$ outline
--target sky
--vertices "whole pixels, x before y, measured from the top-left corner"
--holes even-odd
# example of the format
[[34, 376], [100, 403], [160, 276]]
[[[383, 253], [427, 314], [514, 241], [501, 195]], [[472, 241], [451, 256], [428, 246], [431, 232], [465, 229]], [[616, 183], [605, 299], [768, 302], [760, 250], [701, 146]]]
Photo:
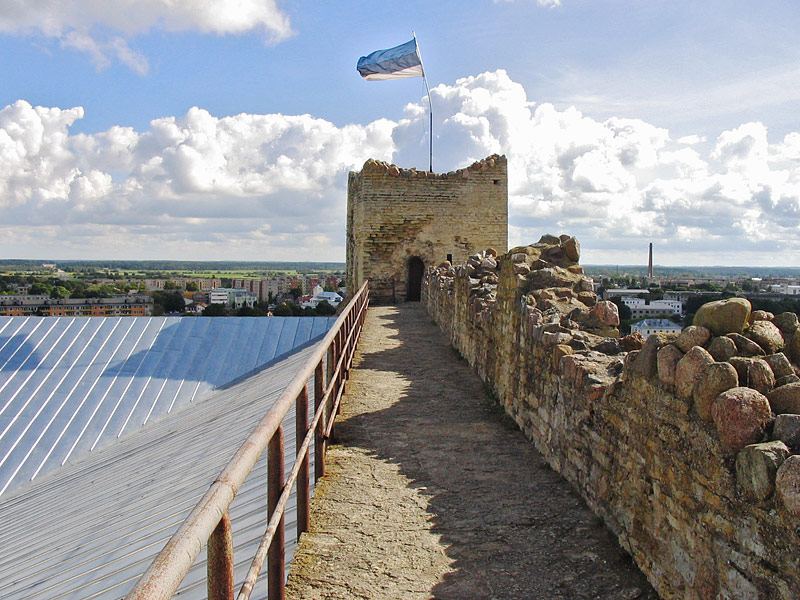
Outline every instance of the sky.
[[366, 82], [354, 70], [359, 56], [407, 42], [415, 30], [432, 93], [435, 172], [451, 171], [494, 153], [507, 155], [509, 167], [509, 246], [533, 243], [544, 233], [576, 235], [586, 264], [646, 264], [648, 243], [653, 242], [655, 263], [663, 265], [795, 266], [800, 264], [800, 29], [800, 4], [790, 0], [486, 0], [301, 2], [297, 0], [0, 0], [0, 258], [345, 261], [346, 175], [372, 157], [405, 167], [428, 168], [427, 97], [422, 79]]

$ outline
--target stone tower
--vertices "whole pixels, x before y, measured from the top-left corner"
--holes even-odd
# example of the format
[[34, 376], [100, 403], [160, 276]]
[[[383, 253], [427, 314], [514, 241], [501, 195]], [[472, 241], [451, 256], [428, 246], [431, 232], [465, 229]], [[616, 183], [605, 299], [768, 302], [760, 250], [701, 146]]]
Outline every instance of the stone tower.
[[458, 171], [441, 174], [406, 169], [371, 159], [366, 162], [360, 172], [350, 172], [348, 183], [347, 247], [347, 283], [349, 290], [356, 291], [366, 279], [370, 281], [373, 302], [388, 303], [419, 299], [422, 275], [427, 268], [448, 260], [461, 263], [477, 251], [491, 247], [502, 253], [508, 249], [508, 210], [507, 161], [505, 156], [493, 155]]

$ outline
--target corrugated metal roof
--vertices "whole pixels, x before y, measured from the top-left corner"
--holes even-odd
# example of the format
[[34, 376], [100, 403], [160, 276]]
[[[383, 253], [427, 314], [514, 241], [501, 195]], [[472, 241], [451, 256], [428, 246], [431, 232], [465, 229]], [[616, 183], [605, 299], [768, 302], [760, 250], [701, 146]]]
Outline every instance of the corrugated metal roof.
[[[306, 348], [234, 385], [215, 391], [193, 404], [160, 417], [147, 426], [22, 485], [0, 497], [0, 578], [3, 600], [29, 599], [118, 598], [126, 594], [209, 486], [212, 481], [314, 349]], [[265, 452], [231, 506], [236, 562], [236, 582], [242, 582], [266, 524], [266, 456]], [[177, 598], [205, 598], [205, 551], [185, 579]], [[285, 418], [287, 473], [294, 456], [294, 411]], [[287, 542], [294, 539], [296, 527], [292, 500], [287, 515]], [[253, 597], [267, 597], [264, 574]], [[293, 552], [293, 545], [287, 545], [287, 556]]]
[[144, 317], [0, 317], [0, 494], [122, 436], [127, 435], [157, 417], [187, 405], [213, 390], [255, 371], [326, 332], [335, 320], [331, 317], [214, 318]]

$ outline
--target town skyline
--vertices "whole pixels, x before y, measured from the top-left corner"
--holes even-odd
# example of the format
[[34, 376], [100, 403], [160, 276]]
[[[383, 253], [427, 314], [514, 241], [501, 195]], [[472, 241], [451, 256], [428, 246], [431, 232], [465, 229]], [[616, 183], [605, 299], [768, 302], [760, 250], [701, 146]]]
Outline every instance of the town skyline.
[[643, 246], [653, 240], [663, 266], [763, 266], [800, 264], [800, 138], [795, 121], [800, 95], [796, 84], [798, 50], [794, 41], [800, 10], [787, 1], [756, 8], [744, 2], [642, 6], [633, 2], [555, 0], [409, 4], [405, 11], [387, 3], [354, 2], [350, 12], [324, 3], [312, 7], [253, 0], [237, 12], [228, 5], [143, 2], [121, 2], [94, 12], [86, 1], [0, 11], [0, 49], [9, 58], [0, 68], [0, 209], [0, 257], [56, 260], [105, 259], [343, 260], [347, 173], [371, 158], [427, 169], [427, 112], [421, 80], [364, 83], [354, 71], [358, 56], [404, 42], [416, 30], [431, 84], [434, 107], [434, 171], [450, 171], [498, 151], [509, 159], [509, 247], [533, 242], [545, 233], [576, 235], [586, 264], [640, 264]]

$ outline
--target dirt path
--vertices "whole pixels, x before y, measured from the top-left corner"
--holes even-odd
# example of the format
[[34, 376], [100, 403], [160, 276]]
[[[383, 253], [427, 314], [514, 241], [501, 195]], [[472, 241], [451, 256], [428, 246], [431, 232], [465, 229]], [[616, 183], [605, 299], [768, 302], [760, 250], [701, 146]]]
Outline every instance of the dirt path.
[[398, 306], [370, 308], [336, 430], [339, 441], [328, 448], [328, 470], [312, 501], [312, 530], [303, 536], [289, 575], [287, 597], [297, 599], [527, 599], [653, 599], [658, 598], [636, 567], [619, 550], [615, 542], [563, 479], [546, 465], [541, 456], [516, 427], [485, 394], [482, 383], [455, 351], [417, 302]]

